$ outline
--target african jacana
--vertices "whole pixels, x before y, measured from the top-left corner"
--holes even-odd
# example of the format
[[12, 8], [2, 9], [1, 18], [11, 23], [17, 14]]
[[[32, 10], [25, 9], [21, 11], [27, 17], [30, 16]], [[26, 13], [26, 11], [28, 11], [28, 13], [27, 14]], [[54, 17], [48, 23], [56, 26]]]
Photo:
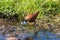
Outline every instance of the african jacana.
[[27, 24], [28, 20], [30, 22], [35, 22], [35, 20], [37, 17], [39, 13], [38, 9], [37, 11], [32, 14], [28, 14], [25, 18], [24, 16], [24, 20], [20, 23], [23, 24]]

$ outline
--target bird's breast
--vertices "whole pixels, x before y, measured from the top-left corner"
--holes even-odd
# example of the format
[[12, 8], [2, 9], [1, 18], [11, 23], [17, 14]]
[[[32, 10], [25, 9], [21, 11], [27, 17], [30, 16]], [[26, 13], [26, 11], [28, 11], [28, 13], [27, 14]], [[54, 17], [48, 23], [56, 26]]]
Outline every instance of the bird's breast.
[[29, 16], [28, 14], [25, 18], [25, 20], [32, 20], [33, 16], [31, 13]]

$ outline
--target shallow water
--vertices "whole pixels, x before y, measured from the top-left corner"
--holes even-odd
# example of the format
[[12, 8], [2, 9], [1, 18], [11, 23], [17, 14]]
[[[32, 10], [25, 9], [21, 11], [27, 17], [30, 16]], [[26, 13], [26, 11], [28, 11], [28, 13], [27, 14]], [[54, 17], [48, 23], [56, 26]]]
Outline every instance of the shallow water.
[[[59, 36], [53, 33], [49, 32], [42, 33], [44, 32], [39, 32], [39, 36], [41, 40], [60, 40], [60, 38], [56, 37]], [[38, 38], [38, 40], [39, 40], [39, 39]]]
[[[38, 31], [38, 37], [34, 38], [34, 40], [60, 40], [60, 36], [59, 38], [58, 35], [55, 34], [47, 31], [45, 32], [40, 31], [39, 33]], [[16, 37], [22, 39], [29, 37], [29, 36], [26, 32], [24, 35], [20, 35]], [[6, 36], [3, 36], [1, 33], [0, 35], [0, 40], [6, 40]], [[32, 34], [30, 34], [30, 38], [31, 36], [32, 38]]]

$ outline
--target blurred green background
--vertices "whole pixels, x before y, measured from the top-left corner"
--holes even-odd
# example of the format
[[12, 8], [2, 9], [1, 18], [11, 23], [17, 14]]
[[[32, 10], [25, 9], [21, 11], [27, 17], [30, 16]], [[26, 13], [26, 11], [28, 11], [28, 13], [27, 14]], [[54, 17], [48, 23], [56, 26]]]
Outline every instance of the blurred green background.
[[13, 19], [14, 17], [18, 19], [19, 20], [27, 14], [29, 14], [35, 12], [37, 10], [41, 11], [40, 12], [38, 16], [38, 18], [41, 18], [45, 16], [43, 15], [48, 15], [46, 14], [51, 15], [59, 14], [60, 12], [60, 0], [0, 0], [0, 17], [6, 18], [9, 19]]

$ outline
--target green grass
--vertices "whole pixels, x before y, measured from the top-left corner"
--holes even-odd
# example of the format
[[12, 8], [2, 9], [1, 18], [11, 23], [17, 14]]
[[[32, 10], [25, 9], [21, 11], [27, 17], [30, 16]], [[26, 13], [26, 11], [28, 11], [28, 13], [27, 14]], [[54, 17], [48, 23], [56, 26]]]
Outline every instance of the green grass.
[[[9, 18], [9, 19], [13, 17], [14, 17], [15, 13], [16, 14], [18, 19], [22, 19], [20, 18], [24, 17], [24, 15], [35, 12], [37, 10], [41, 11], [40, 12], [38, 16], [38, 18], [40, 18], [44, 17], [44, 15], [48, 14], [48, 15], [52, 14], [50, 15], [54, 14], [52, 15], [56, 14], [59, 14], [60, 12], [60, 0], [0, 0], [0, 12], [2, 12], [4, 14], [2, 15], [8, 16], [5, 18]], [[1, 14], [1, 13], [0, 13], [0, 14]]]

